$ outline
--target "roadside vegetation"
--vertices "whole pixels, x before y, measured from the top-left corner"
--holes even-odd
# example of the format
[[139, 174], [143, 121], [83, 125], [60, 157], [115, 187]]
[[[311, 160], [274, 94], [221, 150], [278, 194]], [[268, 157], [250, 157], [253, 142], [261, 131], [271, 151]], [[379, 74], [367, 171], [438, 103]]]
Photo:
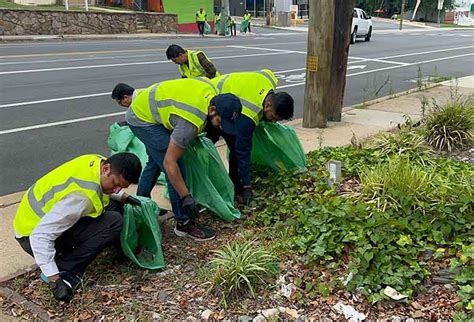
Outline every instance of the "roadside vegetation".
[[[48, 296], [47, 287], [37, 280], [37, 272], [32, 272], [10, 282], [9, 286], [47, 310], [50, 316], [85, 319], [102, 317], [184, 319], [190, 316], [200, 319], [237, 319], [243, 316], [289, 319], [316, 317], [341, 320], [344, 316], [340, 308], [342, 304], [351, 306], [369, 319], [400, 317], [409, 318], [467, 320], [474, 310], [474, 149], [474, 100], [455, 96], [448, 104], [426, 103], [426, 118], [413, 124], [409, 119], [399, 130], [381, 135], [361, 145], [335, 148], [323, 148], [309, 154], [307, 170], [275, 174], [265, 169], [255, 169], [255, 197], [251, 205], [245, 209], [242, 222], [224, 224], [213, 221], [220, 233], [217, 240], [200, 244], [176, 238], [172, 235], [172, 222], [165, 222], [163, 248], [168, 268], [161, 272], [143, 271], [131, 265], [116, 264], [110, 252], [93, 265], [83, 286], [71, 305], [58, 305]], [[342, 160], [342, 179], [333, 189], [328, 186], [326, 166], [329, 160]], [[5, 311], [24, 312], [14, 305], [2, 303]]]

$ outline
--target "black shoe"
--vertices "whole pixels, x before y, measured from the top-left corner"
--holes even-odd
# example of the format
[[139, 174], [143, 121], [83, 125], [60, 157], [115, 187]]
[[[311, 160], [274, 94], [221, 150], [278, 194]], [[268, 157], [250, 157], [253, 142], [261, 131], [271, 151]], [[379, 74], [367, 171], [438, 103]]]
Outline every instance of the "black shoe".
[[184, 225], [176, 224], [174, 231], [175, 234], [180, 237], [188, 237], [194, 240], [199, 241], [206, 241], [214, 239], [216, 235], [214, 231], [208, 227], [198, 224], [192, 221], [190, 221]]

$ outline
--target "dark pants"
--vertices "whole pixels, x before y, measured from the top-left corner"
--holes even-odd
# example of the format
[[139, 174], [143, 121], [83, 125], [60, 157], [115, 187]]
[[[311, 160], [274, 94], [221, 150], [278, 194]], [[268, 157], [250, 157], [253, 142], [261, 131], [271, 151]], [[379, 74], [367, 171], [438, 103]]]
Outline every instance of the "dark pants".
[[[55, 246], [56, 252], [55, 261], [60, 271], [68, 271], [77, 275], [82, 275], [87, 267], [102, 251], [105, 247], [118, 244], [122, 227], [122, 221], [123, 205], [115, 201], [111, 200], [104, 213], [97, 218], [85, 217], [81, 218], [74, 226], [67, 230], [55, 240]], [[34, 257], [30, 242], [29, 237], [16, 238], [23, 250]]]
[[236, 36], [236, 24], [231, 24], [230, 26], [230, 30], [231, 36]]
[[248, 29], [248, 32], [251, 32], [251, 23], [249, 22], [246, 32]]
[[200, 35], [203, 35], [204, 34], [204, 30], [205, 22], [197, 22], [197, 24], [198, 30]]
[[238, 162], [235, 145], [236, 137], [225, 133], [220, 129], [214, 127], [208, 122], [205, 130], [207, 133], [207, 137], [214, 143], [216, 143], [222, 135], [228, 147], [229, 151], [229, 176], [232, 181], [234, 185], [235, 195], [240, 195], [243, 190], [239, 175], [238, 168]]
[[[163, 125], [159, 124], [143, 127], [130, 126], [130, 128], [133, 133], [145, 146], [148, 157], [148, 161], [140, 177], [137, 191], [137, 195], [142, 196], [150, 197], [151, 192], [161, 171], [165, 172], [164, 169], [164, 160], [169, 144], [171, 132], [165, 129]], [[175, 219], [180, 223], [186, 223], [190, 218], [183, 212], [181, 199], [172, 185], [166, 176], [168, 190]], [[184, 162], [182, 159], [177, 162], [183, 178], [184, 180], [186, 176]]]

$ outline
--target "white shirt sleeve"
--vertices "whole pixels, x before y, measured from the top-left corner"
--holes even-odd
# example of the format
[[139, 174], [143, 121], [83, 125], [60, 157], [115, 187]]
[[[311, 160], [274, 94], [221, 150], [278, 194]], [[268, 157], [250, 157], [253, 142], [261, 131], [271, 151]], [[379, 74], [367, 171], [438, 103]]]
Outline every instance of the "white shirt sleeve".
[[119, 192], [110, 194], [110, 199], [115, 200], [121, 202], [122, 200], [122, 198], [125, 192], [124, 189], [121, 189]]
[[84, 195], [80, 193], [73, 193], [66, 196], [58, 202], [55, 205], [50, 211], [43, 216], [38, 224], [32, 232], [29, 238], [34, 257], [37, 264], [43, 273], [48, 277], [60, 273], [54, 259], [56, 253], [55, 246], [55, 240], [63, 233], [74, 225], [81, 217], [90, 213], [93, 207], [89, 199]]

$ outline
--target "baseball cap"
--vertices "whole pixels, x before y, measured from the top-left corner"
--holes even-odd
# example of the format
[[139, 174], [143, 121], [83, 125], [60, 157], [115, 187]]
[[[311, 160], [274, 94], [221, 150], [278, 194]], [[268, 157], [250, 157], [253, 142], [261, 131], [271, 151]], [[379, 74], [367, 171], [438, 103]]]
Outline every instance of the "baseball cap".
[[220, 115], [221, 119], [221, 126], [224, 132], [231, 135], [236, 135], [236, 122], [240, 115], [242, 110], [242, 105], [239, 98], [232, 94], [229, 93], [225, 94], [220, 94], [214, 97], [214, 103], [216, 108], [216, 112]]

